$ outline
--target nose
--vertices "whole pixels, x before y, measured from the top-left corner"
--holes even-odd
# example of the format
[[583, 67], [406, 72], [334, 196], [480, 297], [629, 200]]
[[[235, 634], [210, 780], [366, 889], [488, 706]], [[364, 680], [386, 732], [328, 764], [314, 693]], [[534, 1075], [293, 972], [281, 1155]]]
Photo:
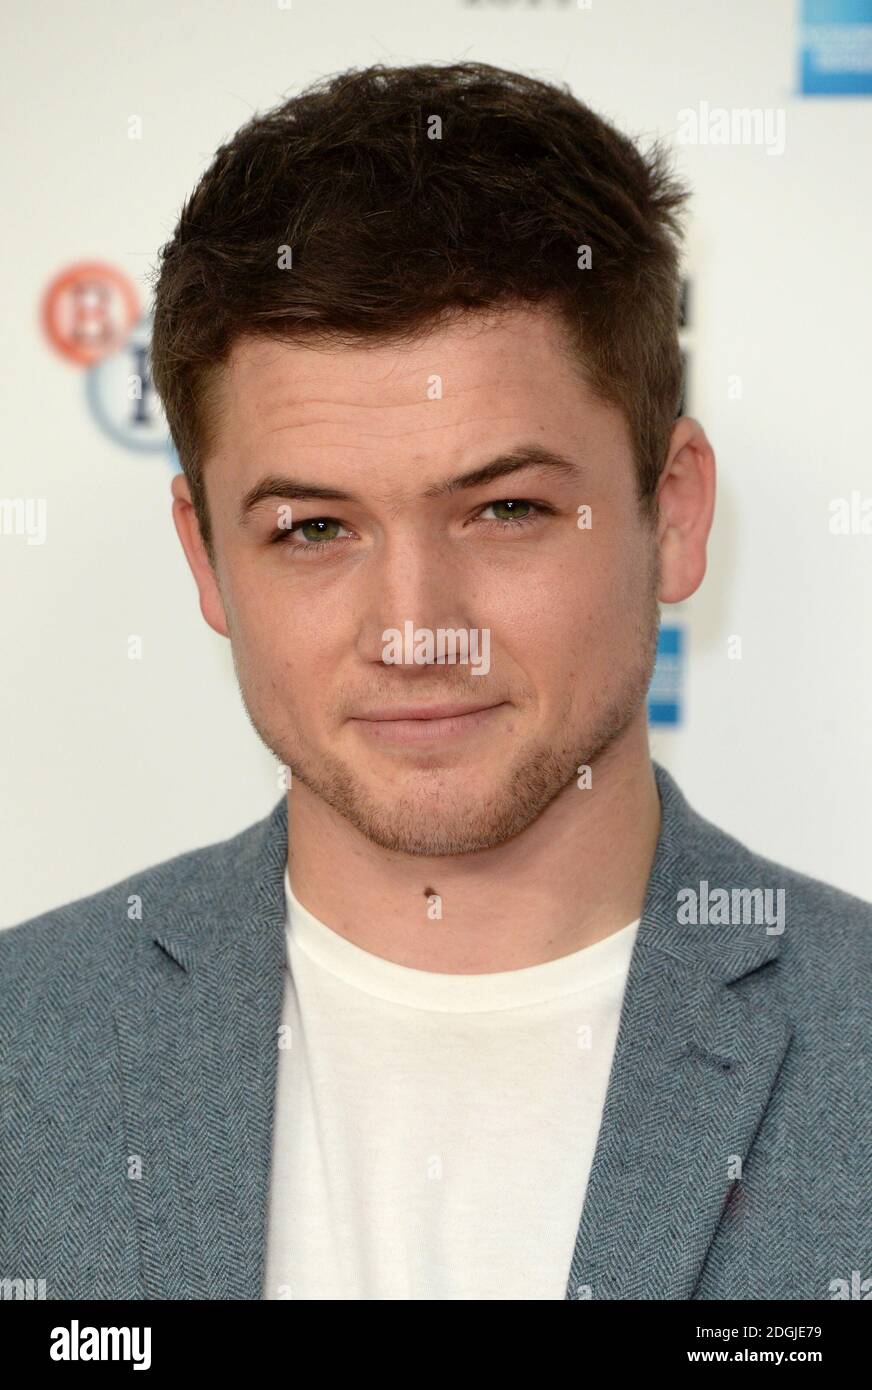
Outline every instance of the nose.
[[452, 664], [450, 652], [440, 657], [438, 647], [424, 640], [427, 633], [470, 630], [474, 625], [475, 598], [470, 575], [445, 537], [436, 530], [425, 531], [410, 525], [383, 536], [368, 559], [355, 600], [359, 603], [358, 650], [365, 661], [415, 670]]

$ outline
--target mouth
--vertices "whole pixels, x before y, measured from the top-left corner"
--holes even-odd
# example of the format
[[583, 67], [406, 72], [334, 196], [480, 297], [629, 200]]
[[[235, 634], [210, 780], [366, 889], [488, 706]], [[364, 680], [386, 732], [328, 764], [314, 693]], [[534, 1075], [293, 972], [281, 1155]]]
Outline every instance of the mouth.
[[479, 729], [492, 720], [499, 711], [508, 707], [507, 701], [489, 705], [438, 704], [430, 706], [402, 706], [371, 710], [349, 721], [358, 727], [362, 733], [379, 740], [402, 743], [418, 743], [454, 737]]

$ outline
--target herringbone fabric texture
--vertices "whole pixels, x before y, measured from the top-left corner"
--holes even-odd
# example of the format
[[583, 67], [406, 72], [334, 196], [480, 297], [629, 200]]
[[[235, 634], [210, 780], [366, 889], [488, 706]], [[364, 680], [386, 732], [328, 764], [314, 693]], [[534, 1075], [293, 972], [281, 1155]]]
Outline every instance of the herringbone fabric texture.
[[[566, 1299], [823, 1299], [857, 1296], [872, 1264], [872, 906], [760, 857], [695, 813], [663, 767], [655, 766], [662, 807], [661, 832], [630, 969], [603, 1118], [566, 1289]], [[226, 841], [182, 855], [0, 934], [0, 1299], [22, 1295], [25, 1280], [44, 1280], [47, 1298], [260, 1298], [283, 979], [287, 809], [284, 797], [264, 820]], [[681, 920], [681, 893], [784, 889], [784, 929], [758, 921]]]

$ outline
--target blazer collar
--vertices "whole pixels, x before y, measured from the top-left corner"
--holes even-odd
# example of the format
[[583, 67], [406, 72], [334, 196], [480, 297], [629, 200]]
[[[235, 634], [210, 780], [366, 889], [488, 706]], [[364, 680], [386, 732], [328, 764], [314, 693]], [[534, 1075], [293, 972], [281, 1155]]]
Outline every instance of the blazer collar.
[[266, 924], [283, 930], [286, 911], [283, 880], [287, 861], [287, 799], [283, 796], [266, 817], [219, 847], [211, 855], [208, 879], [202, 871], [190, 880], [175, 899], [173, 911], [148, 929], [153, 940], [186, 972], [243, 934]]
[[[718, 976], [727, 984], [779, 955], [781, 935], [765, 929], [753, 930], [739, 922], [700, 924], [697, 931], [678, 921], [677, 889], [691, 889], [710, 900], [716, 889], [762, 886], [736, 881], [737, 865], [752, 858], [743, 846], [694, 811], [665, 767], [653, 762], [661, 805], [661, 825], [638, 934], [645, 942], [671, 955], [675, 960]], [[284, 876], [287, 860], [287, 799], [283, 796], [265, 818], [227, 843], [227, 853], [217, 861], [210, 883], [197, 878], [177, 897], [172, 914], [150, 928], [152, 939], [186, 971], [240, 933], [265, 920], [283, 926], [285, 918]]]

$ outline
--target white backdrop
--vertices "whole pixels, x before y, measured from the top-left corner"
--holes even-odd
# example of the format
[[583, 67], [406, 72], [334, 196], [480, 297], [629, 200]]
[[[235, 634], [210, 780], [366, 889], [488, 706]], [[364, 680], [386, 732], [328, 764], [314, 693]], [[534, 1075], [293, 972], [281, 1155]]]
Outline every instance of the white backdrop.
[[[171, 521], [168, 459], [131, 452], [100, 431], [85, 401], [84, 373], [51, 351], [38, 324], [38, 301], [51, 276], [77, 260], [106, 259], [140, 284], [214, 148], [251, 115], [322, 75], [370, 63], [477, 59], [570, 83], [574, 92], [633, 136], [674, 135], [685, 107], [771, 108], [785, 111], [785, 153], [771, 157], [761, 145], [677, 145], [678, 166], [695, 187], [692, 230], [693, 315], [692, 410], [708, 428], [720, 465], [719, 501], [706, 584], [682, 612], [690, 637], [685, 723], [653, 735], [653, 753], [674, 772], [696, 808], [768, 856], [872, 899], [868, 804], [871, 744], [870, 536], [830, 534], [830, 501], [872, 494], [869, 435], [872, 195], [868, 177], [872, 100], [796, 96], [796, 14], [792, 0], [595, 0], [587, 11], [570, 4], [380, 0], [184, 0], [88, 0], [66, 8], [43, 0], [5, 0], [4, 165], [3, 441], [0, 497], [46, 499], [46, 543], [0, 533], [2, 786], [0, 790], [0, 924], [9, 925], [186, 849], [229, 835], [267, 812], [280, 795], [275, 764], [248, 724], [236, 686], [229, 647], [205, 626]], [[129, 635], [142, 636], [143, 660], [128, 660]], [[142, 139], [128, 138], [130, 116], [142, 117]], [[727, 656], [733, 636], [741, 637], [742, 659]]]

